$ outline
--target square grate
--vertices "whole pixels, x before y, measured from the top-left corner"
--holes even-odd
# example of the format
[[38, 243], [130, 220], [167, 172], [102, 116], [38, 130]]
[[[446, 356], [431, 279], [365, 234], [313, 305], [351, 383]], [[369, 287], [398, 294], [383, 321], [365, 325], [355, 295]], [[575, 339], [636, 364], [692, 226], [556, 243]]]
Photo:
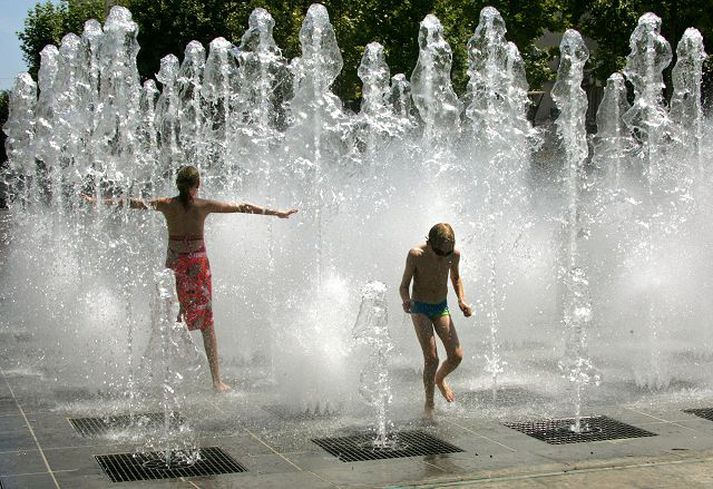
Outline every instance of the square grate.
[[191, 464], [177, 463], [169, 468], [163, 462], [163, 454], [156, 452], [151, 452], [144, 454], [138, 454], [126, 453], [122, 454], [100, 455], [94, 457], [112, 482], [125, 482], [147, 480], [170, 479], [174, 478], [207, 476], [245, 472], [247, 470], [221, 448], [215, 447], [199, 449], [200, 455], [198, 460]]
[[572, 418], [548, 420], [529, 422], [514, 422], [502, 423], [506, 426], [553, 445], [620, 439], [648, 437], [657, 435], [647, 431], [604, 416], [581, 417], [581, 425], [583, 429], [579, 432], [572, 431], [576, 419]]
[[[145, 413], [137, 413], [133, 415], [120, 415], [101, 417], [69, 418], [67, 419], [77, 432], [84, 438], [89, 438], [100, 437], [112, 432], [121, 431], [139, 427], [152, 428], [163, 426], [164, 422], [164, 413], [152, 412]], [[169, 414], [169, 423], [172, 429], [182, 425], [183, 420], [178, 413], [173, 412]]]
[[337, 457], [344, 462], [351, 462], [421, 456], [463, 452], [460, 448], [420, 431], [404, 431], [395, 433], [393, 438], [386, 446], [380, 447], [374, 445], [374, 437], [372, 433], [335, 438], [312, 439], [312, 441], [331, 454]]
[[689, 409], [683, 410], [683, 412], [697, 416], [708, 420], [713, 422], [713, 408], [697, 408], [693, 409]]

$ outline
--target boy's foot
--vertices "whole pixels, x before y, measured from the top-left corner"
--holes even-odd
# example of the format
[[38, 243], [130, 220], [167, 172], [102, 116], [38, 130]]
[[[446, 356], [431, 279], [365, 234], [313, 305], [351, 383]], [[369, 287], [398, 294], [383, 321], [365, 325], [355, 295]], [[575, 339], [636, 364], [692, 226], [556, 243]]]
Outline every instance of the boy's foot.
[[451, 402], [455, 401], [455, 395], [453, 391], [445, 380], [446, 379], [439, 380], [436, 381], [436, 385], [447, 402]]
[[435, 406], [426, 404], [424, 408], [424, 412], [423, 417], [424, 420], [432, 421], [433, 419], [434, 411], [434, 407]]
[[213, 382], [213, 386], [216, 392], [221, 393], [229, 391], [232, 388], [226, 384], [221, 381]]

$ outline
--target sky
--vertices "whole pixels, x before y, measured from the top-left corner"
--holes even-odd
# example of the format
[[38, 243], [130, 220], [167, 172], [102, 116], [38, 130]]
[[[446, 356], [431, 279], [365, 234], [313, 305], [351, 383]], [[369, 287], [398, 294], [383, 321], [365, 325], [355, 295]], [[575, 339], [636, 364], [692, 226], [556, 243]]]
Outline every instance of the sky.
[[16, 74], [26, 71], [27, 67], [22, 58], [22, 54], [20, 50], [20, 43], [17, 37], [16, 32], [22, 29], [24, 20], [26, 16], [27, 11], [36, 4], [38, 0], [0, 0], [0, 89], [7, 89], [11, 88]]

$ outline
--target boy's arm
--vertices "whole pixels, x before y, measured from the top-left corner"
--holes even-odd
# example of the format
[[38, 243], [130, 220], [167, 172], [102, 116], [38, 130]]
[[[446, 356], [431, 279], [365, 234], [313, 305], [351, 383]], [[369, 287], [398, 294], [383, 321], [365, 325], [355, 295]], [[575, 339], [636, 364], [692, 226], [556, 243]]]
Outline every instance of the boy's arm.
[[407, 314], [411, 312], [410, 286], [415, 270], [415, 256], [412, 249], [407, 256], [406, 263], [399, 291], [402, 301], [402, 307]]
[[297, 209], [290, 209], [285, 211], [272, 209], [248, 203], [214, 201], [213, 201], [208, 201], [208, 213], [238, 213], [259, 214], [271, 216], [275, 216], [281, 218], [287, 218], [291, 215], [297, 212]]
[[459, 272], [460, 252], [455, 252], [450, 269], [450, 276], [454, 290], [458, 299], [458, 305], [465, 317], [470, 317], [472, 314], [472, 309], [470, 305], [466, 303], [464, 292], [463, 283]]

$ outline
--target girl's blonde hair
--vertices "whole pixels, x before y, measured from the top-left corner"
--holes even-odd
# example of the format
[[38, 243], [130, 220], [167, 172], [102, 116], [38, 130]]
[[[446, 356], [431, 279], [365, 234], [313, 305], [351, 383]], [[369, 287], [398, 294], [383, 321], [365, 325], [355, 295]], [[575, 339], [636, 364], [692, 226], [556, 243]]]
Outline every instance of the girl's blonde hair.
[[189, 190], [199, 185], [200, 183], [200, 175], [198, 169], [193, 166], [183, 166], [178, 170], [176, 178], [176, 185], [179, 191], [178, 200], [186, 207], [188, 207], [192, 199]]

